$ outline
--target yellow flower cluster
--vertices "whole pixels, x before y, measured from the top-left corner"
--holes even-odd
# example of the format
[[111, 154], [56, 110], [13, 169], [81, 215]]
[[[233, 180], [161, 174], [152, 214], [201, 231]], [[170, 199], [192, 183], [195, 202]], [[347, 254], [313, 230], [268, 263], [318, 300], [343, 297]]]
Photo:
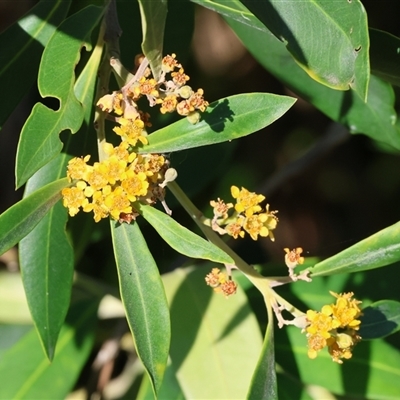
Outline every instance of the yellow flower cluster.
[[307, 321], [306, 333], [308, 342], [308, 356], [312, 359], [316, 358], [318, 353], [322, 348], [327, 347], [332, 358], [332, 360], [338, 363], [343, 363], [342, 359], [348, 359], [352, 357], [352, 350], [356, 343], [360, 342], [361, 338], [357, 333], [361, 322], [358, 318], [362, 313], [358, 305], [362, 302], [353, 299], [353, 292], [341, 294], [330, 292], [337, 299], [335, 304], [327, 305], [323, 306], [320, 312], [308, 310], [306, 315]]
[[94, 221], [98, 222], [103, 218], [110, 216], [114, 219], [129, 222], [137, 215], [132, 204], [137, 200], [151, 205], [158, 199], [163, 197], [163, 189], [158, 185], [164, 181], [164, 174], [168, 166], [168, 162], [163, 156], [156, 154], [137, 154], [132, 150], [128, 141], [122, 141], [119, 146], [114, 147], [109, 143], [105, 143], [103, 148], [108, 157], [103, 161], [88, 165], [90, 155], [83, 158], [74, 158], [69, 161], [67, 175], [70, 181], [75, 181], [74, 186], [62, 189], [63, 203], [68, 209], [71, 216], [77, 215], [81, 208], [85, 212], [94, 212]]
[[224, 294], [227, 297], [236, 293], [237, 287], [236, 283], [230, 278], [228, 278], [226, 274], [222, 272], [217, 268], [213, 268], [211, 272], [206, 275], [205, 280], [208, 285], [213, 288], [215, 292]]
[[[264, 196], [259, 194], [253, 193], [242, 187], [241, 189], [232, 185], [231, 190], [232, 197], [236, 200], [236, 204], [229, 203], [227, 204], [222, 200], [218, 198], [217, 201], [209, 201], [214, 210], [214, 216], [211, 225], [214, 230], [221, 234], [227, 234], [235, 238], [244, 237], [246, 232], [250, 235], [253, 240], [257, 240], [259, 235], [263, 237], [269, 236], [272, 241], [274, 241], [274, 236], [272, 231], [276, 228], [278, 220], [276, 216], [277, 211], [269, 211], [268, 203], [264, 211], [259, 204], [266, 199]], [[228, 212], [230, 208], [234, 208], [233, 215], [229, 216]]]
[[[187, 116], [193, 122], [197, 122], [199, 118], [198, 111], [204, 112], [209, 103], [203, 99], [203, 90], [199, 88], [196, 92], [186, 83], [190, 78], [186, 75], [182, 66], [176, 59], [176, 54], [164, 56], [162, 63], [162, 73], [157, 82], [151, 75], [151, 71], [143, 61], [132, 81], [120, 90], [112, 93], [101, 98], [97, 104], [103, 111], [108, 113], [112, 111], [123, 118], [122, 123], [120, 117], [119, 121], [123, 127], [130, 125], [128, 129], [136, 131], [143, 130], [146, 125], [148, 126], [148, 122], [142, 113], [137, 109], [137, 103], [140, 98], [146, 97], [150, 106], [159, 105], [161, 114], [176, 112], [183, 116]], [[121, 134], [125, 128], [118, 128], [115, 133]], [[139, 135], [139, 140], [145, 143], [140, 137], [144, 137]]]
[[104, 96], [96, 103], [104, 113], [114, 113], [117, 124], [112, 130], [120, 136], [122, 141], [117, 148], [106, 142], [103, 148], [106, 158], [89, 166], [88, 163], [90, 156], [72, 159], [68, 165], [67, 175], [70, 181], [74, 181], [74, 185], [62, 190], [63, 203], [68, 209], [71, 216], [76, 215], [81, 209], [85, 212], [93, 212], [96, 222], [109, 216], [119, 221], [130, 222], [138, 216], [133, 203], [138, 201], [152, 205], [157, 199], [161, 200], [167, 212], [170, 212], [164, 201], [164, 188], [166, 183], [177, 175], [164, 173], [168, 170], [168, 163], [164, 156], [157, 154], [139, 154], [135, 151], [137, 147], [148, 143], [146, 127], [150, 127], [149, 114], [140, 111], [136, 101], [145, 96], [151, 106], [161, 104], [161, 113], [177, 111], [181, 115], [189, 117], [197, 111], [204, 111], [209, 104], [204, 100], [202, 89], [195, 92], [186, 83], [189, 79], [173, 54], [165, 57], [162, 62], [162, 74], [158, 81], [152, 78], [147, 59], [143, 57], [140, 65], [132, 80], [120, 90]]

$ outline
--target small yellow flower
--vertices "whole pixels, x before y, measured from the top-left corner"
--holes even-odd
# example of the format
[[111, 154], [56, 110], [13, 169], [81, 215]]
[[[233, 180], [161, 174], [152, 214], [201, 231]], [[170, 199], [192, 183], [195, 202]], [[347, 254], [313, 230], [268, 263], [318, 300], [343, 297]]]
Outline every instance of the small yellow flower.
[[221, 292], [225, 295], [226, 298], [232, 295], [236, 294], [237, 289], [237, 285], [233, 280], [229, 280], [220, 285]]
[[103, 163], [96, 162], [91, 169], [91, 170], [87, 175], [86, 181], [93, 189], [94, 190], [100, 190], [108, 184], [108, 170], [107, 166]]
[[219, 198], [218, 197], [217, 201], [212, 200], [211, 202], [210, 200], [210, 204], [213, 208], [214, 215], [215, 217], [224, 219], [228, 218], [228, 210], [233, 207], [233, 204], [231, 203], [226, 204], [224, 201]]
[[181, 66], [182, 65], [178, 63], [176, 59], [176, 54], [172, 53], [171, 55], [168, 55], [163, 58], [162, 63], [162, 69], [164, 73], [168, 73], [171, 72], [176, 68], [180, 68]]
[[179, 115], [184, 116], [188, 116], [191, 112], [195, 111], [195, 108], [190, 104], [189, 100], [181, 100], [177, 105], [176, 110]]
[[94, 218], [95, 222], [99, 222], [102, 218], [105, 218], [109, 216], [109, 212], [108, 207], [106, 207], [104, 203], [105, 197], [102, 191], [96, 191], [95, 193], [94, 191], [92, 198], [92, 202], [87, 204], [83, 207], [83, 211], [86, 212], [92, 212], [92, 210], [94, 214]]
[[295, 248], [297, 249], [289, 250], [289, 248], [283, 248], [286, 253], [285, 258], [285, 262], [289, 269], [290, 268], [294, 268], [299, 264], [303, 264], [304, 262], [304, 257], [300, 256], [303, 251], [304, 250], [300, 247]]
[[72, 187], [65, 188], [61, 191], [63, 198], [63, 205], [68, 208], [69, 214], [71, 216], [75, 216], [79, 211], [80, 207], [84, 207], [88, 202], [88, 201], [84, 193], [85, 187], [86, 187], [86, 183], [82, 181], [79, 181], [76, 186]]
[[172, 72], [171, 75], [172, 78], [174, 83], [179, 87], [185, 85], [188, 80], [190, 79], [189, 76], [184, 73], [184, 69], [182, 68], [180, 68], [178, 72]]
[[78, 157], [71, 159], [68, 163], [67, 172], [67, 176], [69, 179], [69, 181], [76, 179], [86, 179], [86, 174], [90, 171], [90, 167], [87, 165], [87, 161], [89, 161], [91, 155], [87, 155], [83, 158], [82, 157]]
[[343, 328], [348, 326], [358, 331], [361, 321], [356, 319], [361, 315], [361, 311], [358, 306], [361, 302], [354, 299], [351, 299], [354, 294], [353, 292], [345, 293], [343, 295], [339, 295], [333, 292], [329, 292], [337, 298], [336, 304], [332, 306], [332, 311], [333, 315], [339, 322], [341, 327]]
[[239, 217], [238, 217], [235, 222], [228, 224], [225, 228], [226, 233], [236, 239], [239, 237], [243, 238], [245, 234], [246, 233], [242, 230], [244, 219]]
[[207, 274], [205, 278], [206, 283], [213, 288], [216, 293], [221, 293], [225, 295], [225, 297], [229, 297], [231, 295], [235, 294], [237, 290], [237, 285], [232, 279], [228, 278], [226, 274], [222, 272], [217, 268], [213, 268], [211, 273]]
[[114, 132], [119, 135], [125, 140], [132, 146], [136, 145], [138, 141], [144, 144], [148, 143], [146, 136], [147, 134], [144, 128], [144, 123], [141, 119], [129, 120], [122, 117], [117, 119], [120, 125], [113, 128]]
[[321, 312], [317, 312], [313, 310], [308, 310], [306, 315], [308, 320], [310, 324], [306, 329], [307, 333], [314, 334], [319, 333], [322, 337], [328, 338], [331, 336], [329, 332], [333, 329], [332, 322], [332, 318], [329, 313], [326, 312], [326, 310], [322, 310]]
[[310, 358], [315, 358], [321, 349], [327, 346], [333, 361], [341, 364], [343, 359], [349, 359], [352, 355], [352, 350], [356, 343], [360, 342], [361, 338], [356, 331], [359, 329], [360, 321], [355, 319], [362, 314], [357, 304], [361, 304], [358, 300], [352, 299], [353, 293], [337, 294], [331, 291], [331, 294], [337, 298], [336, 304], [327, 305], [323, 306], [320, 312], [308, 310], [306, 315], [308, 324], [305, 330], [307, 334], [308, 348], [309, 346], [308, 354]]
[[250, 192], [246, 189], [242, 187], [241, 191], [237, 186], [231, 186], [231, 193], [233, 198], [236, 199], [236, 203], [235, 208], [238, 213], [245, 213], [247, 217], [248, 217], [262, 210], [260, 205], [258, 204], [265, 199], [265, 196]]
[[271, 231], [276, 228], [277, 222], [276, 218], [273, 214], [265, 213], [258, 214], [253, 214], [246, 218], [243, 227], [245, 231], [249, 233], [253, 240], [257, 240], [259, 235], [263, 237], [271, 236], [270, 237], [273, 242], [274, 238]]
[[126, 174], [126, 178], [120, 183], [125, 192], [128, 199], [132, 202], [136, 201], [138, 196], [146, 196], [149, 185], [146, 174], [142, 172], [136, 174], [133, 170], [128, 170]]
[[155, 79], [151, 78], [152, 79], [147, 79], [143, 77], [139, 80], [139, 84], [138, 89], [140, 94], [144, 95], [148, 95], [156, 97], [160, 96], [159, 95], [159, 93], [156, 87], [157, 83]]
[[131, 163], [136, 157], [136, 153], [134, 152], [129, 152], [129, 150], [130, 146], [128, 142], [124, 141], [123, 141], [116, 147], [114, 147], [111, 143], [107, 143], [107, 142], [103, 144], [103, 148], [104, 152], [108, 155], [109, 158], [116, 156], [118, 160], [122, 160], [128, 162], [126, 163]]
[[165, 165], [166, 160], [164, 156], [157, 154], [147, 154], [146, 157], [146, 171], [150, 172], [153, 174], [157, 174]]
[[132, 213], [132, 207], [127, 195], [121, 186], [117, 186], [113, 191], [106, 196], [104, 200], [104, 204], [108, 209], [110, 214], [114, 219], [118, 220], [121, 213], [125, 213], [127, 214]]
[[215, 287], [219, 286], [221, 283], [221, 279], [224, 279], [225, 282], [224, 274], [217, 268], [213, 268], [211, 272], [210, 273], [206, 275], [205, 280], [207, 284], [208, 285], [214, 288]]
[[203, 112], [205, 111], [209, 104], [207, 101], [205, 101], [203, 97], [204, 93], [203, 89], [198, 89], [197, 92], [192, 94], [188, 100], [191, 106], [192, 107]]
[[161, 100], [157, 102], [162, 104], [161, 105], [160, 112], [163, 114], [167, 113], [171, 113], [175, 111], [178, 103], [177, 96], [173, 94], [167, 96]]
[[119, 160], [117, 156], [114, 155], [103, 161], [103, 163], [107, 169], [107, 175], [108, 183], [112, 184], [113, 185], [118, 181], [124, 179], [126, 167], [127, 167], [127, 162], [124, 160]]

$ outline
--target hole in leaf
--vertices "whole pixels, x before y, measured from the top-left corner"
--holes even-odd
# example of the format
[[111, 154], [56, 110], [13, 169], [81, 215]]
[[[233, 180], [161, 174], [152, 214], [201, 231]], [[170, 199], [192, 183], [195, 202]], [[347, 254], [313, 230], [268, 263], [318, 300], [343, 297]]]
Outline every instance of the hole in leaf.
[[54, 111], [58, 111], [60, 108], [60, 100], [54, 97], [46, 97], [41, 99], [41, 102], [46, 106]]
[[354, 49], [357, 53], [362, 49], [362, 46], [360, 45]]

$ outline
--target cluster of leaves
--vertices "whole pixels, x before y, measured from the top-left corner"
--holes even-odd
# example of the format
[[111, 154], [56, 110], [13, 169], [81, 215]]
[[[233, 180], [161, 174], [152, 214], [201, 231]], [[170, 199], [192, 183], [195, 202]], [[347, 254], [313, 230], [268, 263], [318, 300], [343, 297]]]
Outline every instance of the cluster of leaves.
[[[4, 123], [36, 78], [40, 96], [58, 99], [60, 109], [52, 110], [39, 101], [34, 107], [21, 132], [16, 164], [16, 187], [26, 184], [24, 198], [0, 215], [0, 255], [19, 243], [19, 259], [24, 290], [35, 329], [20, 338], [14, 335], [13, 344], [4, 352], [0, 361], [0, 374], [7, 378], [0, 389], [0, 397], [13, 398], [62, 397], [71, 390], [93, 347], [98, 307], [105, 288], [97, 282], [79, 277], [73, 282], [74, 267], [89, 244], [91, 225], [86, 229], [72, 223], [66, 232], [67, 210], [61, 205], [61, 190], [70, 184], [65, 176], [67, 164], [73, 157], [87, 154], [87, 143], [95, 141], [91, 127], [94, 119], [97, 127], [105, 124], [95, 107], [111, 72], [110, 57], [118, 60], [117, 25], [112, 19], [114, 2], [103, 6], [91, 5], [69, 13], [70, 1], [49, 2], [42, 0], [24, 17], [1, 35], [2, 59], [0, 79], [9, 97], [0, 114], [0, 125]], [[268, 321], [263, 345], [255, 320], [243, 292], [239, 289], [233, 301], [211, 297], [209, 288], [196, 285], [205, 281], [201, 270], [179, 269], [162, 277], [138, 224], [121, 224], [113, 220], [110, 227], [121, 300], [138, 355], [150, 380], [142, 380], [139, 398], [145, 398], [150, 390], [160, 398], [183, 396], [189, 398], [241, 397], [275, 399], [278, 395], [274, 342], [273, 316], [266, 290], [269, 284], [224, 244], [209, 227], [202, 225], [199, 212], [174, 182], [167, 186], [197, 223], [209, 241], [185, 228], [168, 215], [148, 205], [139, 205], [137, 211], [173, 249], [186, 256], [229, 265], [235, 264], [263, 294], [267, 305]], [[338, 2], [314, 1], [290, 2], [283, 1], [257, 2], [246, 0], [193, 1], [220, 13], [257, 60], [281, 81], [332, 119], [346, 125], [352, 133], [361, 133], [400, 151], [400, 139], [391, 84], [399, 85], [400, 72], [395, 61], [400, 40], [384, 32], [369, 30], [365, 11], [360, 1]], [[154, 131], [148, 137], [148, 143], [138, 149], [138, 154], [165, 153], [230, 141], [260, 130], [282, 116], [296, 101], [291, 97], [260, 92], [227, 97], [210, 104], [198, 123], [192, 124], [185, 118]], [[371, 270], [400, 261], [399, 222], [325, 260], [307, 266], [313, 278]], [[149, 60], [154, 76], [160, 75], [167, 4], [162, 0], [155, 2], [139, 1], [143, 33], [142, 50]], [[359, 334], [364, 339], [381, 338], [399, 330], [400, 303], [386, 300], [375, 303], [364, 309]], [[382, 371], [377, 369], [377, 377], [372, 376], [367, 395], [396, 396], [395, 378], [381, 378]], [[210, 342], [223, 354], [223, 369], [204, 363]], [[396, 365], [400, 365], [400, 354], [388, 355], [389, 349], [382, 342], [373, 349]], [[113, 71], [119, 84], [127, 83], [133, 76], [114, 62]], [[228, 388], [219, 381], [218, 371], [226, 368], [232, 376], [241, 376]], [[200, 364], [218, 377], [211, 383], [198, 379]], [[292, 347], [304, 346], [292, 328], [287, 330]], [[312, 370], [300, 356], [292, 352], [302, 372]], [[190, 331], [175, 328], [190, 315]], [[336, 393], [341, 390], [322, 379], [319, 384]], [[389, 43], [391, 48], [380, 58], [381, 43]], [[50, 366], [37, 345], [37, 335], [48, 359], [53, 361]], [[208, 339], [207, 326], [214, 323], [218, 327]], [[91, 53], [80, 61], [82, 47]], [[97, 35], [97, 43], [92, 47], [91, 36]], [[306, 376], [303, 384], [314, 382]], [[231, 319], [239, 314], [239, 323]], [[382, 393], [382, 379], [387, 383]], [[33, 67], [25, 72], [27, 63]], [[118, 296], [112, 288], [109, 293]]]

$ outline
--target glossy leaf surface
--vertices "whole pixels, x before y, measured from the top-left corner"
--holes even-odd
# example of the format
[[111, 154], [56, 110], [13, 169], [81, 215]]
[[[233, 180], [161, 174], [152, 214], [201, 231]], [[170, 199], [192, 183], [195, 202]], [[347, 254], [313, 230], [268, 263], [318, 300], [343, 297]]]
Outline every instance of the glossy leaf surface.
[[57, 31], [52, 37], [43, 53], [38, 78], [38, 88], [42, 97], [52, 97], [59, 100], [60, 106], [56, 112], [38, 102], [34, 107], [22, 130], [18, 149], [16, 167], [16, 183], [18, 188], [41, 167], [50, 161], [61, 151], [62, 143], [59, 138], [59, 132], [69, 129], [73, 134], [79, 129], [83, 121], [84, 111], [81, 104], [76, 97], [74, 91], [75, 76], [74, 69], [80, 58], [80, 52], [83, 45], [89, 50], [91, 48], [90, 35], [98, 23], [103, 11], [100, 7], [89, 6], [68, 18], [58, 27]]
[[393, 90], [389, 84], [371, 75], [368, 91], [367, 103], [363, 102], [360, 97], [351, 91], [344, 92], [331, 89], [313, 80], [302, 70], [287, 51], [285, 45], [270, 33], [261, 22], [250, 13], [245, 11], [243, 5], [236, 0], [229, 0], [219, 4], [213, 1], [201, 2], [204, 6], [215, 10], [221, 13], [252, 55], [270, 72], [296, 93], [311, 103], [331, 118], [346, 125], [352, 133], [363, 133], [378, 141], [388, 144], [394, 148], [400, 150], [400, 136], [399, 131], [395, 124], [396, 118], [396, 112], [394, 108], [394, 95]]
[[369, 75], [369, 65], [368, 52], [369, 44], [366, 13], [360, 1], [340, 2], [319, 0], [289, 1], [276, 0], [264, 1], [242, 0], [243, 4], [278, 38], [286, 45], [287, 49], [301, 67], [315, 80], [333, 89], [346, 90], [352, 87], [362, 99], [366, 101]]
[[42, 219], [61, 197], [61, 190], [69, 184], [67, 178], [64, 178], [49, 184], [17, 203], [0, 215], [0, 254], [2, 254], [16, 244], [32, 230]]
[[2, 102], [2, 106], [0, 110], [0, 129], [11, 113], [34, 83], [37, 77], [37, 72], [39, 68], [40, 58], [44, 48], [60, 23], [66, 15], [70, 5], [70, 1], [66, 0], [59, 0], [51, 2], [46, 0], [42, 0], [31, 9], [26, 15], [21, 18], [0, 35], [0, 81], [3, 93], [7, 93], [7, 101]]
[[154, 392], [156, 397], [160, 388], [167, 362], [171, 337], [169, 311], [163, 285], [155, 262], [148, 248], [137, 223], [129, 224], [121, 224], [111, 221], [112, 238], [119, 280], [121, 298], [126, 312], [126, 317], [134, 339], [136, 350], [151, 380]]
[[154, 0], [156, 1], [139, 0], [139, 2], [143, 35], [142, 48], [143, 54], [148, 58], [154, 77], [158, 82], [161, 74], [161, 63], [163, 56], [164, 31], [167, 14], [167, 0]]
[[209, 260], [220, 263], [232, 264], [234, 263], [231, 257], [214, 245], [181, 225], [168, 215], [150, 206], [139, 205], [139, 211], [143, 216], [157, 231], [164, 240], [174, 249], [180, 253], [189, 257]]
[[21, 271], [26, 295], [32, 316], [44, 350], [48, 358], [52, 360], [54, 355], [58, 336], [69, 307], [73, 277], [73, 250], [65, 232], [65, 225], [67, 221], [67, 211], [59, 201], [35, 228], [32, 232], [21, 241], [19, 250]]
[[322, 261], [316, 264], [311, 269], [311, 276], [319, 276], [330, 275], [340, 273], [348, 273], [368, 270], [385, 266], [391, 264], [400, 260], [400, 243], [398, 239], [400, 234], [400, 222], [384, 229], [329, 258]]
[[[59, 202], [41, 221], [20, 243], [19, 249], [20, 257], [20, 267], [23, 274], [23, 279], [25, 290], [32, 316], [45, 352], [50, 360], [53, 356], [59, 332], [63, 323], [69, 307], [70, 301], [74, 262], [74, 253], [69, 239], [65, 231], [65, 227], [67, 220], [67, 209]], [[69, 135], [65, 141], [64, 151], [52, 161], [41, 169], [28, 181], [25, 192], [25, 197], [43, 186], [66, 175], [68, 161], [72, 158], [71, 153], [82, 151], [84, 147], [85, 132], [81, 130], [77, 136]], [[92, 108], [94, 91], [96, 79], [96, 73], [102, 52], [102, 46], [96, 46], [89, 60], [80, 75], [74, 88], [76, 96], [83, 106], [85, 111], [85, 118], [88, 126]]]
[[185, 118], [155, 132], [148, 136], [149, 144], [140, 149], [139, 152], [164, 153], [219, 143], [236, 139], [253, 133], [267, 126], [279, 118], [295, 103], [296, 99], [290, 97], [264, 93], [251, 93], [237, 95], [225, 98], [211, 104], [202, 115], [199, 123], [193, 125]]
[[362, 310], [363, 314], [360, 318], [361, 322], [360, 331], [360, 335], [364, 340], [381, 338], [394, 333], [400, 330], [400, 303], [392, 300], [381, 300], [370, 305]]
[[0, 388], [0, 399], [55, 399], [65, 398], [75, 383], [91, 351], [94, 339], [94, 331], [98, 301], [94, 299], [82, 299], [73, 305], [68, 315], [67, 320], [60, 333], [59, 344], [52, 364], [45, 358], [35, 330], [33, 329], [18, 341], [1, 356], [0, 363], [0, 372], [3, 379]]

